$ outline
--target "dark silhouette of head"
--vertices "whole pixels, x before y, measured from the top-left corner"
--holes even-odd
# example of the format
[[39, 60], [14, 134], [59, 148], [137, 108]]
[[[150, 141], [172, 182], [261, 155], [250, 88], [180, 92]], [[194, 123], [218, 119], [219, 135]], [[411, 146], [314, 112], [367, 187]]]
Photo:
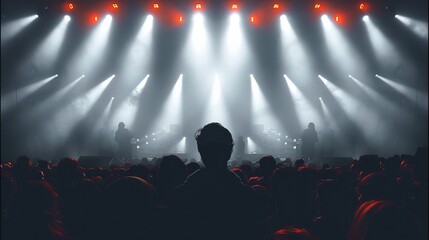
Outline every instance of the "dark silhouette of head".
[[165, 155], [167, 156], [163, 156], [160, 164], [158, 174], [159, 180], [162, 185], [167, 188], [172, 188], [176, 187], [184, 182], [187, 176], [186, 167], [184, 163], [178, 156], [174, 155]]
[[308, 128], [314, 130], [315, 130], [315, 124], [312, 122], [311, 121], [308, 125]]
[[264, 239], [269, 240], [317, 240], [315, 237], [310, 234], [307, 230], [300, 228], [291, 227], [287, 227], [282, 229], [275, 232], [266, 238]]
[[200, 169], [200, 165], [198, 163], [194, 162], [189, 162], [191, 163], [186, 164], [187, 174], [190, 175], [194, 173], [196, 171]]
[[262, 176], [266, 176], [271, 175], [271, 173], [275, 170], [276, 164], [276, 162], [273, 156], [270, 155], [262, 157], [259, 161], [260, 169]]
[[348, 240], [365, 240], [388, 239], [392, 240], [409, 239], [424, 239], [420, 235], [415, 221], [411, 215], [404, 209], [396, 205], [389, 201], [379, 200], [375, 200], [373, 201], [367, 201], [360, 206], [355, 213], [352, 225], [349, 232]]
[[121, 121], [118, 125], [118, 129], [124, 129], [125, 128], [125, 124], [122, 122]]
[[298, 168], [304, 166], [304, 160], [302, 159], [297, 159], [295, 162], [295, 167]]
[[207, 169], [213, 171], [223, 171], [227, 169], [227, 162], [230, 158], [233, 150], [233, 145], [234, 145], [232, 136], [228, 129], [224, 127], [219, 123], [211, 123], [206, 125], [200, 129], [196, 132], [195, 137], [200, 155], [203, 162]]

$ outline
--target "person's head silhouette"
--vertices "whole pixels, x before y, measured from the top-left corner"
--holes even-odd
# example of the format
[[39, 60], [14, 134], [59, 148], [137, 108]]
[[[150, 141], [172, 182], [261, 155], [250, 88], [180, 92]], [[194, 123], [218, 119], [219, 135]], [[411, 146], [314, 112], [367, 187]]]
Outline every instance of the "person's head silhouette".
[[228, 129], [224, 127], [219, 123], [214, 122], [206, 125], [200, 129], [196, 132], [195, 137], [200, 155], [204, 164], [208, 170], [217, 171], [227, 170], [227, 162], [230, 158], [232, 153], [234, 143], [233, 142], [232, 136]]
[[121, 121], [118, 125], [118, 129], [124, 129], [125, 128], [125, 124], [122, 122]]
[[315, 124], [312, 122], [311, 122], [308, 124], [308, 128], [314, 130], [315, 128]]

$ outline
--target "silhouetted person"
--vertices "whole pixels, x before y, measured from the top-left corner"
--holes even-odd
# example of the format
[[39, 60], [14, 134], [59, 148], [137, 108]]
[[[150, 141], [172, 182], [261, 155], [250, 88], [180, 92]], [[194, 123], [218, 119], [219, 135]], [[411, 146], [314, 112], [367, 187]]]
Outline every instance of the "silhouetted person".
[[43, 239], [46, 240], [63, 240], [70, 239], [66, 233], [60, 221], [61, 217], [57, 207], [57, 201], [58, 195], [47, 181], [30, 181], [18, 187], [13, 201], [7, 215], [6, 224], [6, 228], [1, 230], [5, 232], [5, 239], [12, 240], [22, 240], [20, 239], [37, 240]]
[[325, 127], [321, 133], [321, 140], [320, 153], [322, 158], [333, 157], [334, 155], [335, 139], [335, 135], [334, 131], [329, 125], [329, 123], [325, 123]]
[[131, 141], [132, 136], [129, 130], [125, 128], [125, 124], [121, 121], [118, 125], [118, 129], [115, 134], [115, 140], [118, 145], [118, 157], [120, 160], [124, 160], [131, 159], [132, 148]]
[[414, 218], [404, 209], [396, 205], [389, 201], [379, 200], [374, 201], [367, 201], [360, 206], [355, 213], [352, 225], [349, 232], [348, 240], [370, 240], [387, 239], [391, 240], [414, 239], [423, 239]]
[[317, 240], [317, 238], [316, 238], [310, 234], [307, 230], [300, 228], [290, 227], [286, 227], [273, 233], [264, 239], [267, 240]]
[[314, 160], [315, 150], [315, 145], [318, 141], [318, 134], [315, 129], [315, 124], [312, 122], [310, 122], [307, 129], [305, 129], [301, 137], [302, 140], [301, 151], [304, 161], [310, 161]]
[[185, 183], [177, 188], [176, 195], [172, 204], [172, 212], [171, 227], [172, 239], [184, 239], [188, 240], [197, 239], [235, 239], [254, 239], [254, 233], [256, 221], [253, 211], [255, 207], [255, 192], [249, 187], [243, 184], [238, 176], [227, 169], [227, 163], [231, 156], [233, 148], [233, 140], [230, 132], [219, 123], [211, 123], [196, 132], [195, 137], [200, 155], [205, 167], [197, 171], [188, 177]]

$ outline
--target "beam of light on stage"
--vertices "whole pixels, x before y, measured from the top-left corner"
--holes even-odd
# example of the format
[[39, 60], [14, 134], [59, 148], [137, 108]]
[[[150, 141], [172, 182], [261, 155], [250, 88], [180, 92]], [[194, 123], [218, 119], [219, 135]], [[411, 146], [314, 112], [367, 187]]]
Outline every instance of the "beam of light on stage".
[[378, 61], [382, 66], [387, 66], [391, 65], [395, 66], [401, 61], [402, 57], [395, 48], [393, 44], [377, 27], [373, 22], [371, 18], [367, 16], [364, 21], [368, 34], [374, 54]]
[[371, 88], [367, 86], [359, 80], [354, 77], [350, 75], [349, 74], [349, 78], [353, 80], [365, 93], [372, 101], [373, 104], [378, 105], [380, 106], [382, 110], [385, 110], [391, 113], [393, 113], [397, 108], [393, 103], [388, 100], [383, 96]]
[[104, 126], [108, 127], [111, 125], [110, 122], [110, 116], [113, 103], [116, 100], [114, 99], [116, 98], [112, 97], [107, 104], [101, 115], [101, 116], [98, 117], [93, 129], [93, 136]]
[[373, 106], [367, 105], [357, 101], [354, 97], [338, 87], [330, 81], [320, 75], [318, 75], [319, 78], [324, 84], [338, 103], [341, 108], [347, 115], [350, 120], [354, 122], [363, 134], [367, 139], [376, 131], [376, 127], [380, 120]]
[[220, 79], [218, 75], [216, 74], [213, 79], [211, 91], [208, 104], [205, 111], [203, 119], [203, 125], [212, 122], [218, 122], [227, 128], [232, 128], [231, 123], [226, 107], [224, 100], [224, 97], [222, 93], [222, 88]]
[[395, 15], [396, 20], [397, 19], [402, 23], [415, 34], [421, 38], [427, 40], [428, 40], [428, 23], [423, 21], [418, 20], [408, 17], [400, 15]]
[[[37, 105], [33, 108], [33, 112], [36, 114], [41, 115], [46, 115], [53, 109], [57, 108], [57, 104], [62, 101], [65, 97], [77, 83], [85, 77], [85, 75], [81, 76], [57, 91], [53, 94], [49, 96], [42, 102]], [[66, 109], [68, 108], [63, 108]]]
[[144, 88], [145, 87], [150, 76], [151, 75], [147, 74], [125, 99], [113, 112], [112, 121], [113, 123], [126, 122], [129, 127], [129, 129], [133, 129], [136, 119], [136, 115], [140, 105], [140, 98]]
[[186, 153], [186, 137], [182, 137], [184, 138], [181, 138], [179, 142], [175, 145], [171, 151], [173, 153]]
[[246, 142], [247, 147], [246, 149], [248, 154], [252, 154], [259, 153], [257, 145], [250, 137], [247, 137]]
[[[124, 53], [120, 75], [127, 79], [140, 79], [142, 71], [149, 71], [149, 64], [152, 57], [152, 40], [154, 19], [152, 15], [147, 15], [144, 20], [143, 23], [134, 39], [127, 50]], [[126, 86], [134, 84], [132, 81], [127, 81], [122, 84], [126, 85]]]
[[3, 114], [10, 110], [13, 104], [16, 104], [16, 101], [24, 101], [31, 95], [36, 92], [41, 88], [52, 80], [58, 77], [58, 73], [54, 75], [49, 77], [42, 80], [21, 88], [16, 91], [18, 92], [11, 92], [6, 94], [1, 97], [1, 113]]
[[[241, 18], [238, 13], [232, 13], [229, 17], [228, 21], [228, 25], [225, 33], [224, 34], [221, 46], [221, 61], [220, 59], [221, 66], [217, 66], [222, 70], [222, 74], [224, 74], [233, 79], [238, 75], [236, 74], [242, 73], [243, 68], [246, 62], [253, 60], [247, 41], [244, 34], [243, 29]], [[232, 81], [231, 84], [235, 84]]]
[[428, 97], [427, 93], [422, 92], [418, 93], [418, 89], [412, 89], [411, 87], [405, 86], [406, 85], [394, 81], [380, 75], [376, 74], [375, 76], [382, 81], [405, 97], [409, 102], [416, 102], [416, 103], [420, 109], [428, 111], [428, 105], [427, 101], [417, 101], [417, 94], [421, 94], [422, 94], [424, 99], [428, 99]]
[[[327, 15], [323, 15], [321, 18], [323, 31], [325, 40], [327, 45], [328, 54], [330, 55], [330, 59], [333, 65], [339, 67], [340, 72], [337, 72], [341, 75], [345, 75], [349, 73], [354, 73], [357, 71], [361, 71], [367, 67], [366, 63], [360, 54], [348, 41], [337, 26], [329, 19]], [[360, 66], [360, 68], [356, 68], [356, 66]]]
[[83, 95], [75, 99], [69, 104], [63, 107], [58, 111], [56, 112], [55, 117], [56, 121], [62, 123], [61, 128], [64, 136], [69, 136], [74, 127], [87, 116], [89, 112], [100, 97], [104, 91], [111, 82], [114, 79], [115, 75], [113, 75], [108, 78], [94, 87]]
[[270, 106], [262, 91], [253, 74], [250, 74], [251, 88], [251, 113], [252, 121], [251, 119], [252, 124], [261, 124], [268, 128], [277, 130], [278, 131], [283, 131], [282, 126], [278, 120], [274, 115], [270, 108]]
[[[332, 114], [331, 112], [326, 105], [322, 97], [319, 97], [319, 101], [321, 105], [322, 110], [324, 117], [324, 121], [327, 122], [331, 123], [331, 125], [337, 126], [335, 119]], [[335, 124], [332, 124], [333, 123]]]
[[108, 42], [110, 29], [112, 20], [112, 16], [107, 15], [102, 22], [98, 24], [88, 38], [83, 44], [75, 53], [71, 59], [69, 66], [75, 71], [80, 72], [85, 72], [88, 76], [92, 72], [98, 68], [98, 65], [103, 59], [106, 47]]
[[69, 22], [70, 22], [70, 16], [65, 16], [61, 21], [40, 45], [34, 53], [29, 59], [34, 62], [34, 64], [38, 65], [44, 69], [53, 66], [56, 61], [66, 34], [66, 30]]
[[305, 80], [307, 79], [311, 79], [312, 74], [313, 64], [307, 53], [303, 44], [298, 38], [288, 19], [286, 15], [282, 15], [280, 18], [281, 38], [281, 47], [282, 57], [284, 55], [283, 64], [287, 66], [288, 71], [295, 77]]
[[171, 124], [175, 124], [182, 125], [182, 96], [183, 76], [181, 73], [175, 84], [167, 99], [162, 108], [161, 114], [159, 116], [152, 125], [149, 129], [150, 130], [164, 129], [168, 129]]
[[33, 15], [31, 16], [30, 16], [19, 19], [9, 22], [2, 24], [1, 25], [1, 45], [3, 48], [3, 44], [6, 43], [22, 31], [28, 26], [36, 19], [38, 18], [38, 15]]
[[191, 39], [190, 43], [194, 50], [197, 55], [199, 55], [203, 54], [205, 50], [207, 50], [208, 39], [208, 35], [204, 22], [204, 16], [200, 13], [195, 13], [192, 20], [192, 24], [191, 35], [190, 34]]
[[320, 75], [318, 75], [319, 79], [322, 81], [329, 91], [339, 104], [342, 108], [348, 115], [352, 120], [354, 115], [356, 114], [355, 110], [358, 106], [359, 105], [357, 101], [351, 95], [347, 93], [343, 90], [338, 87], [330, 81]]
[[300, 129], [303, 129], [309, 122], [313, 122], [317, 125], [322, 122], [321, 121], [320, 116], [309, 101], [301, 91], [285, 73], [284, 77], [293, 100], [294, 106], [296, 111], [296, 115], [298, 120]]

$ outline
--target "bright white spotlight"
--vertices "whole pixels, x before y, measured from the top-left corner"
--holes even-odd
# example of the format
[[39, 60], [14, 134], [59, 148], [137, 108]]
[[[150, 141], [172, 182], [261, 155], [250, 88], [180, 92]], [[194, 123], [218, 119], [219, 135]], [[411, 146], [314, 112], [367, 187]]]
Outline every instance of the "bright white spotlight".
[[319, 97], [319, 100], [322, 101], [322, 97]]
[[197, 23], [202, 23], [203, 21], [203, 15], [200, 13], [196, 13], [193, 17], [194, 21], [199, 22]]
[[253, 74], [250, 74], [251, 94], [251, 115], [253, 123], [265, 125], [272, 126], [276, 129], [280, 128], [281, 126], [280, 122], [272, 112], [268, 102], [263, 93], [260, 87]]
[[295, 109], [299, 109], [296, 113], [297, 118], [301, 128], [302, 127], [305, 126], [309, 121], [320, 122], [319, 120], [320, 118], [317, 111], [315, 111], [315, 110], [311, 103], [303, 93], [287, 75], [285, 73], [284, 77], [293, 100]]
[[116, 98], [112, 97], [111, 100], [114, 100]]
[[34, 15], [35, 18], [38, 18], [40, 16], [38, 15]]
[[84, 75], [80, 76], [83, 78], [86, 76]]
[[150, 13], [147, 17], [147, 20], [152, 21], [153, 21], [153, 17], [154, 18]]
[[321, 19], [324, 21], [329, 20], [327, 15], [325, 14], [321, 16]]
[[286, 21], [287, 20], [286, 15], [282, 14], [284, 15], [281, 15], [280, 20], [282, 21]]
[[230, 17], [231, 22], [234, 23], [238, 23], [240, 21], [240, 17], [238, 13], [233, 13]]
[[64, 20], [68, 21], [72, 20], [71, 19], [69, 15], [65, 15], [64, 18]]
[[106, 20], [111, 21], [112, 19], [112, 15], [108, 14], [106, 17]]
[[39, 69], [40, 68], [47, 70], [51, 70], [52, 67], [57, 60], [58, 55], [62, 46], [62, 44], [65, 38], [66, 32], [70, 17], [66, 15], [61, 21], [43, 41], [37, 48], [29, 60], [35, 63]]
[[368, 21], [369, 20], [369, 16], [367, 15], [366, 14], [363, 18], [363, 21]]
[[399, 15], [395, 15], [396, 18], [408, 28], [415, 34], [418, 36], [427, 40], [428, 38], [428, 23], [423, 21], [414, 19], [407, 17]]
[[23, 18], [2, 24], [1, 29], [1, 44], [3, 45], [4, 42], [12, 38], [32, 23], [38, 16], [39, 15], [34, 15], [26, 17]]

